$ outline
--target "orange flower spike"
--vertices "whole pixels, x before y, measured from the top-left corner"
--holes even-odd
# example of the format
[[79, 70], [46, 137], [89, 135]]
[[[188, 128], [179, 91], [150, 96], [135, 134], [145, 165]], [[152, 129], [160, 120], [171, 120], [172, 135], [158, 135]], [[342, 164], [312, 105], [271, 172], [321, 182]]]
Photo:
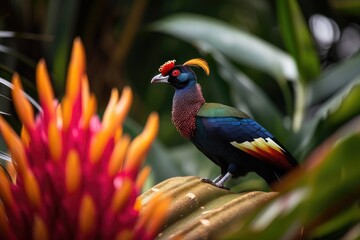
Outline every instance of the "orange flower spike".
[[132, 172], [137, 171], [145, 158], [145, 156], [149, 149], [157, 134], [159, 126], [159, 117], [157, 113], [153, 112], [149, 116], [145, 127], [142, 133], [135, 138], [130, 145], [126, 159], [125, 164], [125, 170]]
[[30, 169], [27, 169], [23, 176], [24, 176], [24, 185], [26, 194], [30, 202], [34, 208], [39, 209], [41, 206], [41, 193], [38, 181], [37, 180], [33, 173]]
[[85, 73], [82, 77], [81, 82], [82, 86], [81, 84], [82, 100], [82, 106], [86, 105], [88, 103], [90, 95], [90, 90], [88, 78], [86, 74]]
[[45, 223], [41, 216], [37, 215], [35, 215], [34, 218], [33, 228], [32, 235], [33, 235], [32, 239], [45, 240], [49, 239], [49, 234], [47, 230], [46, 224]]
[[156, 208], [159, 204], [160, 203], [164, 201], [168, 201], [167, 198], [164, 198], [162, 193], [158, 192], [159, 193], [156, 193], [150, 201], [149, 201], [147, 206], [141, 210], [140, 214], [140, 218], [137, 224], [136, 228], [141, 228], [145, 227], [146, 229], [146, 224], [150, 224], [148, 223], [155, 220], [156, 216], [155, 214]]
[[95, 221], [97, 213], [96, 211], [95, 204], [93, 199], [89, 194], [85, 194], [82, 199], [80, 204], [79, 217], [79, 229], [82, 236], [86, 237], [94, 227], [96, 222]]
[[[56, 115], [56, 121], [59, 127], [60, 125], [60, 128], [63, 128], [63, 115], [62, 104], [58, 104], [56, 107], [55, 113]], [[64, 100], [65, 99], [61, 100], [64, 101]]]
[[89, 154], [90, 162], [94, 164], [98, 162], [103, 153], [104, 148], [105, 150], [106, 145], [108, 142], [112, 133], [111, 131], [107, 129], [102, 129], [104, 130], [99, 131], [93, 138], [90, 144], [90, 150], [89, 148], [90, 156]]
[[15, 132], [11, 128], [5, 120], [1, 117], [0, 118], [0, 130], [8, 148], [11, 154], [11, 156], [13, 160], [17, 165], [16, 166], [19, 173], [23, 173], [28, 167], [28, 164], [24, 148], [21, 141]]
[[137, 175], [136, 184], [137, 189], [141, 190], [142, 189], [144, 184], [151, 172], [151, 167], [149, 166], [145, 166], [140, 172], [138, 176]]
[[129, 136], [127, 135], [126, 135], [119, 139], [115, 145], [115, 146], [110, 158], [108, 168], [108, 175], [111, 177], [115, 175], [122, 167], [124, 162], [127, 151], [129, 145], [131, 140]]
[[55, 114], [54, 106], [54, 95], [50, 80], [47, 69], [46, 64], [44, 59], [41, 59], [38, 64], [36, 70], [36, 82], [37, 88], [39, 95], [40, 102], [50, 116], [50, 118], [53, 118]]
[[[107, 111], [105, 111], [103, 123], [103, 127], [106, 129], [112, 129], [109, 131], [114, 131], [116, 127], [120, 125], [124, 120], [128, 113], [132, 102], [132, 91], [129, 87], [125, 87], [122, 92], [121, 96], [117, 103], [114, 106], [110, 105], [112, 99], [111, 98], [108, 106], [112, 108], [111, 110]], [[115, 100], [116, 94], [115, 93], [114, 96], [115, 94], [114, 98]]]
[[[148, 240], [155, 238], [155, 230], [163, 218], [152, 214], [164, 213], [157, 208], [154, 202], [147, 214], [139, 213], [142, 204], [138, 192], [151, 170], [147, 166], [139, 173], [140, 166], [158, 130], [158, 117], [155, 113], [150, 116], [142, 133], [131, 143], [130, 137], [122, 135], [122, 124], [128, 113], [132, 99], [132, 93], [129, 87], [124, 88], [121, 97], [116, 89], [113, 90], [101, 123], [96, 112], [96, 100], [89, 90], [89, 85], [85, 69], [85, 53], [79, 37], [74, 43], [67, 79], [66, 92], [60, 104], [56, 104], [51, 84], [44, 60], [40, 60], [36, 70], [36, 78], [42, 112], [35, 118], [31, 107], [23, 109], [25, 104], [29, 105], [22, 95], [20, 80], [18, 75], [14, 75], [14, 98], [24, 126], [20, 138], [0, 115], [0, 132], [6, 142], [17, 173], [17, 184], [13, 187], [10, 179], [0, 171], [0, 239], [23, 239], [25, 233], [30, 233], [30, 238], [39, 239], [52, 239], [58, 236], [73, 236], [77, 239], [86, 239], [93, 235], [99, 238], [141, 239]], [[48, 180], [58, 183], [55, 190], [48, 187]], [[86, 188], [99, 195], [93, 198]], [[156, 219], [151, 227], [147, 227], [152, 218]], [[101, 206], [109, 206], [105, 211], [100, 211]], [[99, 163], [100, 168], [94, 168], [94, 162]], [[25, 220], [30, 224], [16, 224]], [[75, 227], [69, 223], [76, 219]], [[69, 213], [65, 216], [62, 211]]]
[[117, 102], [118, 102], [119, 96], [118, 90], [114, 88], [113, 90], [112, 88], [110, 99], [105, 110], [104, 115], [103, 113], [102, 124], [104, 125], [108, 125], [108, 123], [114, 114], [114, 108]]
[[146, 230], [146, 236], [155, 236], [155, 235], [160, 229], [160, 228], [164, 222], [166, 217], [171, 203], [171, 199], [167, 197], [160, 193], [157, 193], [150, 201], [146, 207], [140, 212], [140, 218], [137, 224], [136, 228], [143, 228], [143, 226]]
[[86, 103], [87, 104], [83, 104], [83, 112], [81, 122], [81, 126], [86, 129], [88, 128], [92, 117], [96, 112], [96, 108], [97, 104], [96, 102], [96, 98], [92, 93], [89, 98]]
[[11, 176], [12, 182], [12, 183], [16, 183], [17, 175], [16, 169], [13, 162], [10, 162], [6, 164], [6, 169], [10, 176]]
[[73, 193], [77, 191], [79, 188], [81, 180], [81, 168], [80, 159], [78, 153], [74, 150], [70, 150], [67, 157], [66, 161], [65, 170], [65, 180], [66, 188], [69, 193]]
[[9, 234], [10, 236], [10, 228], [8, 220], [6, 216], [6, 212], [4, 208], [4, 206], [0, 201], [0, 238], [3, 239], [10, 239]]
[[120, 124], [122, 124], [130, 109], [132, 103], [133, 95], [132, 91], [130, 87], [127, 86], [123, 88], [122, 93], [120, 99], [116, 105], [115, 108], [115, 114], [116, 118], [115, 124], [116, 126]]
[[2, 202], [7, 206], [5, 207], [10, 207], [12, 210], [14, 207], [14, 200], [13, 196], [11, 192], [11, 184], [7, 176], [5, 176], [3, 171], [0, 171], [0, 190], [1, 188], [0, 194], [0, 198]]
[[19, 75], [16, 72], [13, 76], [12, 81], [13, 85], [12, 96], [15, 107], [16, 110], [21, 121], [25, 126], [27, 129], [32, 130], [34, 127], [34, 112], [31, 105], [25, 97], [23, 93]]
[[90, 161], [95, 164], [99, 159], [102, 154], [104, 149], [110, 138], [114, 136], [114, 133], [119, 125], [121, 125], [127, 114], [130, 108], [132, 100], [132, 92], [129, 87], [125, 87], [123, 91], [120, 99], [114, 107], [114, 112], [112, 116], [110, 114], [107, 122], [103, 123], [103, 129], [97, 133], [93, 138], [90, 148]]
[[154, 207], [154, 211], [151, 212], [151, 216], [150, 217], [151, 221], [148, 221], [146, 227], [145, 226], [146, 230], [148, 236], [153, 236], [157, 233], [164, 222], [167, 216], [171, 201], [169, 198], [164, 198], [160, 200], [162, 201], [158, 201]]
[[74, 40], [69, 66], [66, 84], [66, 95], [69, 99], [69, 101], [73, 104], [80, 93], [81, 81], [82, 77], [85, 72], [85, 67], [86, 65], [85, 61], [86, 59], [85, 54], [84, 47], [79, 37]]
[[24, 146], [26, 147], [24, 148], [28, 148], [30, 144], [30, 137], [28, 132], [24, 126], [21, 129], [20, 137], [22, 141]]
[[128, 229], [123, 229], [125, 230], [121, 230], [117, 235], [115, 239], [118, 240], [132, 240], [134, 239], [134, 235], [133, 231]]
[[62, 144], [63, 146], [61, 135], [56, 123], [56, 120], [54, 119], [52, 120], [50, 120], [48, 128], [48, 139], [49, 143], [48, 145], [50, 154], [53, 160], [57, 161], [60, 159], [62, 152]]
[[121, 210], [127, 202], [128, 199], [131, 193], [132, 187], [132, 183], [130, 179], [126, 178], [125, 178], [122, 183], [116, 190], [113, 196], [110, 209], [114, 214]]
[[117, 141], [122, 137], [123, 131], [122, 125], [119, 125], [115, 130], [114, 137], [115, 141]]
[[72, 104], [67, 96], [63, 96], [65, 97], [62, 100], [62, 102], [60, 106], [59, 104], [59, 109], [61, 109], [62, 115], [61, 120], [62, 118], [62, 126], [64, 131], [65, 131], [69, 128], [71, 120], [73, 114], [72, 113]]

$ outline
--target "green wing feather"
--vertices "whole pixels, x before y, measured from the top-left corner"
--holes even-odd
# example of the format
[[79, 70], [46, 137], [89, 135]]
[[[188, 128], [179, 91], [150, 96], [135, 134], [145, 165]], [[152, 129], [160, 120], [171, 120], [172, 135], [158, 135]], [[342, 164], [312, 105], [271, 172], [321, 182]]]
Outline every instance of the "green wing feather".
[[197, 112], [197, 116], [204, 117], [230, 117], [247, 118], [251, 118], [247, 114], [235, 108], [226, 105], [215, 103], [205, 103], [200, 109], [198, 113]]

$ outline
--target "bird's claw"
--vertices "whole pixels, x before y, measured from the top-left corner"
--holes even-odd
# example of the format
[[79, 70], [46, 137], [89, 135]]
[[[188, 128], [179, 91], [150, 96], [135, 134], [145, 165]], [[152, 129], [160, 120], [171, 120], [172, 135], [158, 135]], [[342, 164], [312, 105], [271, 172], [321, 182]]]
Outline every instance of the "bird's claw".
[[207, 178], [203, 178], [202, 177], [201, 182], [212, 184], [214, 184], [214, 183], [211, 179]]
[[201, 178], [201, 182], [207, 183], [222, 189], [226, 190], [230, 190], [231, 189], [223, 185], [219, 185], [211, 180], [207, 178], [203, 178], [202, 180]]

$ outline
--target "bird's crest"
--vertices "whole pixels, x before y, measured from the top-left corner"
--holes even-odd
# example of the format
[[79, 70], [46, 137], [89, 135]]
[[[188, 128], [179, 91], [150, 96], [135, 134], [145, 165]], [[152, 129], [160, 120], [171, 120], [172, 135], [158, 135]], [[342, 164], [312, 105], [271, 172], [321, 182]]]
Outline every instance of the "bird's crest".
[[190, 66], [193, 66], [202, 68], [206, 74], [207, 75], [211, 74], [210, 73], [210, 70], [208, 64], [204, 59], [199, 58], [195, 58], [187, 61], [182, 65]]
[[170, 60], [164, 63], [164, 64], [160, 66], [159, 71], [164, 77], [175, 65], [176, 60]]

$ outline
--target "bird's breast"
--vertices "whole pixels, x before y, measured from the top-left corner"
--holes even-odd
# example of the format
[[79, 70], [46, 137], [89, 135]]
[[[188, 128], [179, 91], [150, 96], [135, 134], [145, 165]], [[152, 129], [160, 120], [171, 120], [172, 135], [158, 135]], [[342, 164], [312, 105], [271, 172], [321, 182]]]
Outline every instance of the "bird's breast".
[[201, 107], [205, 102], [205, 101], [202, 95], [201, 90], [199, 85], [195, 85], [191, 88], [183, 89], [176, 91], [173, 99], [172, 116], [172, 121], [177, 129], [181, 135], [188, 139], [192, 137], [196, 129], [196, 116], [198, 112]]

